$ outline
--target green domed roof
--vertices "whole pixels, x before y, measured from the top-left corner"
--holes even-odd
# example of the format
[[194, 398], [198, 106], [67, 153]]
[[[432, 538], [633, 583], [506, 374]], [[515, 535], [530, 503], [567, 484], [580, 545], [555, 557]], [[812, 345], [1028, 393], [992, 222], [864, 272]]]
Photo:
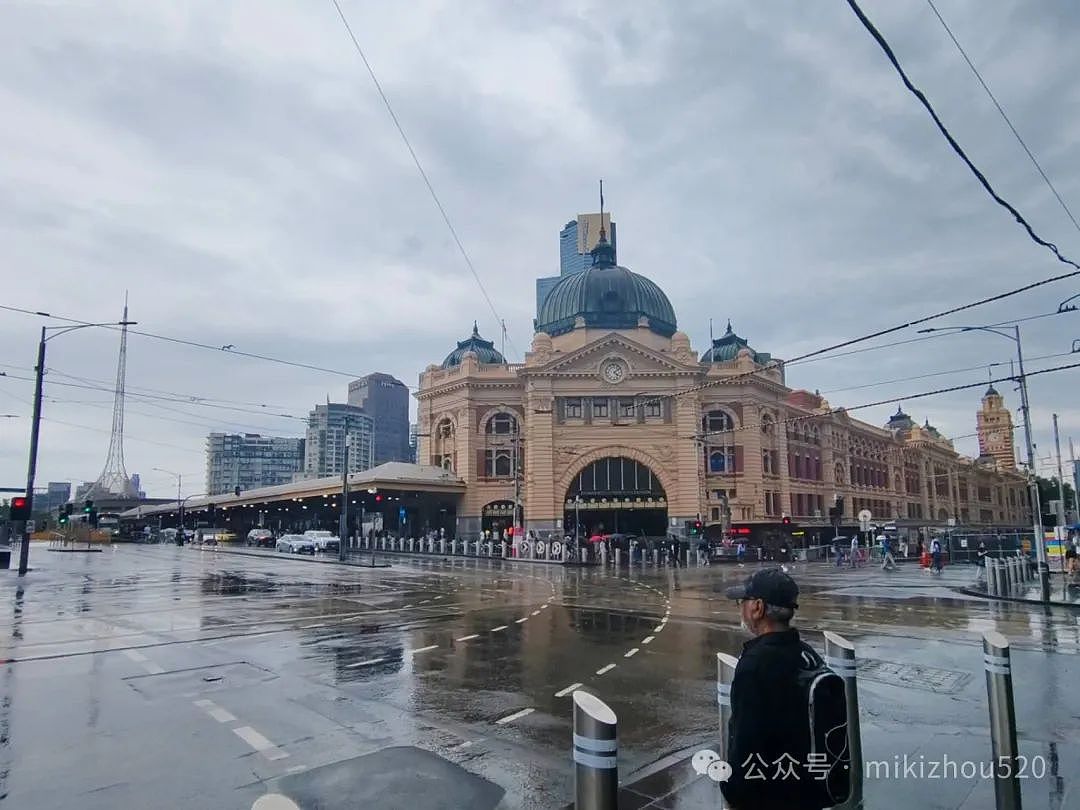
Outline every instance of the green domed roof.
[[462, 363], [465, 354], [470, 351], [475, 353], [480, 364], [506, 364], [505, 359], [501, 353], [495, 349], [492, 341], [484, 340], [479, 334], [476, 322], [475, 321], [472, 333], [466, 340], [457, 342], [457, 348], [450, 353], [443, 361], [442, 368], [447, 369], [458, 366]]
[[615, 264], [613, 249], [601, 233], [601, 240], [592, 252], [594, 264], [584, 271], [563, 277], [550, 292], [541, 307], [535, 323], [536, 330], [553, 336], [571, 331], [580, 317], [589, 328], [630, 329], [638, 327], [640, 317], [647, 318], [650, 331], [669, 337], [676, 331], [676, 318], [672, 305], [660, 287], [647, 278]]
[[712, 363], [729, 362], [735, 360], [742, 349], [746, 349], [751, 352], [753, 361], [759, 365], [765, 365], [773, 361], [770, 353], [758, 352], [748, 345], [746, 340], [734, 333], [729, 320], [724, 336], [713, 340], [711, 348], [701, 356], [700, 363]]

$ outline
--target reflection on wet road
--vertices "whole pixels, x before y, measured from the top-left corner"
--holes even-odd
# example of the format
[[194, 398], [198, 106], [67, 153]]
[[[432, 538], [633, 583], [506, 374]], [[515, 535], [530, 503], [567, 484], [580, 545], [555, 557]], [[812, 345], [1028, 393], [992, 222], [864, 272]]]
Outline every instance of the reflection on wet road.
[[[429, 773], [499, 808], [558, 808], [571, 799], [570, 694], [579, 687], [598, 694], [619, 714], [620, 773], [627, 781], [667, 756], [716, 741], [715, 652], [740, 652], [737, 610], [721, 594], [747, 570], [734, 568], [618, 572], [483, 560], [395, 558], [392, 568], [367, 569], [278, 557], [170, 547], [118, 547], [103, 554], [46, 557], [20, 588], [12, 577], [0, 581], [8, 609], [0, 620], [0, 804], [15, 807], [249, 807], [264, 794], [281, 790], [296, 800], [369, 772]], [[813, 644], [827, 628], [853, 639], [865, 663], [860, 678], [867, 758], [907, 751], [964, 753], [976, 759], [989, 755], [979, 633], [997, 628], [1015, 644], [1018, 714], [1024, 743], [1045, 754], [1051, 741], [1060, 773], [1079, 772], [1080, 701], [1075, 697], [1080, 628], [1072, 611], [987, 602], [960, 596], [945, 583], [906, 569], [895, 575], [805, 565], [794, 570], [804, 590], [798, 622]], [[986, 786], [959, 781], [926, 789], [934, 807], [982, 807]], [[1061, 806], [1069, 785], [1049, 779], [1025, 787], [1025, 806]], [[896, 786], [871, 783], [867, 795], [889, 797]], [[689, 798], [668, 802], [671, 807], [710, 806]], [[919, 795], [920, 787], [905, 784], [903, 796]]]

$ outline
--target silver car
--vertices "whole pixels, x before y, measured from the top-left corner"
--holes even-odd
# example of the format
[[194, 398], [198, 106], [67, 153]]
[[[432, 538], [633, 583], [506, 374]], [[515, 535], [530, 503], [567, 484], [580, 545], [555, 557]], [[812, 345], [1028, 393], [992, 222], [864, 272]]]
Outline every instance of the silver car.
[[314, 556], [315, 552], [315, 544], [311, 539], [302, 535], [290, 534], [292, 535], [284, 535], [278, 539], [276, 546], [276, 551], [285, 553], [298, 554], [302, 554], [306, 553]]

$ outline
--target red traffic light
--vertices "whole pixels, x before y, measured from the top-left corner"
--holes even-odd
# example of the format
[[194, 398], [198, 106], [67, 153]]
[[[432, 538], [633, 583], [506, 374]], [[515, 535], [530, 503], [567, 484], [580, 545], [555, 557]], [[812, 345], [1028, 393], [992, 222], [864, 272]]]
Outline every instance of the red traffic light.
[[31, 518], [32, 507], [30, 498], [23, 496], [14, 496], [10, 502], [10, 519], [14, 521], [27, 520]]
[[791, 521], [790, 517], [784, 516], [782, 519], [782, 524], [786, 526], [790, 525]]
[[382, 501], [383, 497], [381, 494], [377, 494], [376, 493], [375, 498], [376, 503], [378, 503]]

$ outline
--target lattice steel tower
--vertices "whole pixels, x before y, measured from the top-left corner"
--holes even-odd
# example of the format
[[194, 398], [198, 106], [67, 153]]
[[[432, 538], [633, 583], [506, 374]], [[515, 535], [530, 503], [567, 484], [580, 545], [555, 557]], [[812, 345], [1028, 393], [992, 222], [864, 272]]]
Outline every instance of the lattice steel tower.
[[111, 435], [107, 458], [103, 471], [88, 491], [85, 497], [93, 499], [99, 499], [110, 497], [135, 498], [138, 493], [125, 469], [123, 447], [123, 435], [126, 365], [128, 308], [127, 299], [125, 295], [119, 356], [114, 394], [114, 405]]

